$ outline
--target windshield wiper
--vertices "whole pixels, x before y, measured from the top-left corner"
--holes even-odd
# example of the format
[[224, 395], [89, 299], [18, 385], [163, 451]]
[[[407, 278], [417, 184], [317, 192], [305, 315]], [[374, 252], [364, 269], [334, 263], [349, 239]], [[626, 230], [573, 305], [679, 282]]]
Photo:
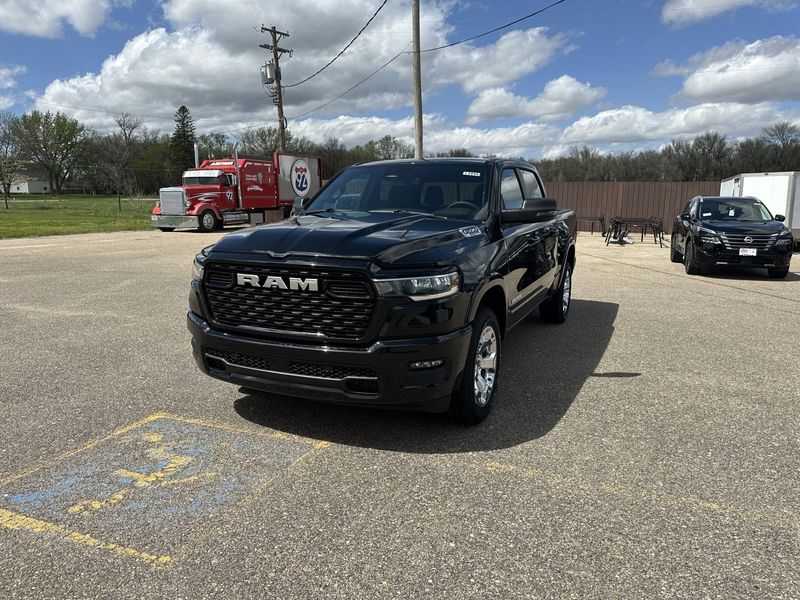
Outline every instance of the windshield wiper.
[[401, 209], [378, 209], [366, 211], [370, 213], [393, 214], [409, 214], [418, 216], [422, 216], [440, 219], [447, 219], [447, 217], [442, 215], [438, 215], [431, 213]]
[[323, 215], [329, 216], [336, 219], [344, 220], [344, 217], [340, 216], [334, 213], [340, 213], [343, 211], [338, 211], [333, 208], [321, 209], [323, 210], [310, 211], [304, 212], [296, 216], [319, 215]]

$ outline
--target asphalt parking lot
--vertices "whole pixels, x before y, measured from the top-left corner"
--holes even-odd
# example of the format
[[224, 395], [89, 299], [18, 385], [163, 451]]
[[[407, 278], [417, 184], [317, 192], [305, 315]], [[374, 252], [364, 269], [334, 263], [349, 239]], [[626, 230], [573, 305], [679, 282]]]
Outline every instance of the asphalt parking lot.
[[500, 396], [489, 420], [469, 430], [437, 416], [352, 409], [247, 393], [201, 375], [192, 361], [185, 314], [192, 256], [217, 236], [188, 233], [133, 232], [0, 241], [0, 587], [0, 598], [210, 597], [257, 598], [800, 597], [800, 255], [786, 280], [771, 280], [755, 270], [693, 278], [668, 260], [668, 251], [648, 243], [604, 247], [598, 236], [580, 235], [571, 314], [564, 326], [544, 325], [533, 315], [505, 340]]

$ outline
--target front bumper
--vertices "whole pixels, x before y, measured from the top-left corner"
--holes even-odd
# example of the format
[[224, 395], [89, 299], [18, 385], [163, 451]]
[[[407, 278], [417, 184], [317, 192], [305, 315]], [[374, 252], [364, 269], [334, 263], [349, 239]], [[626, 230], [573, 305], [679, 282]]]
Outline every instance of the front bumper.
[[[195, 360], [200, 369], [210, 376], [242, 386], [280, 395], [352, 405], [361, 405], [443, 412], [449, 407], [451, 393], [460, 381], [473, 329], [469, 325], [452, 333], [434, 337], [379, 341], [366, 348], [332, 347], [273, 341], [240, 336], [215, 330], [198, 315], [190, 311], [187, 315], [187, 324], [192, 336], [192, 349]], [[410, 370], [411, 362], [443, 360], [441, 366], [419, 370]], [[350, 371], [357, 372], [355, 376], [346, 374]]]
[[198, 217], [190, 215], [161, 215], [151, 214], [151, 225], [156, 228], [168, 227], [173, 228], [198, 228], [199, 224]]
[[789, 266], [792, 255], [792, 245], [781, 247], [772, 247], [765, 249], [758, 249], [756, 256], [740, 256], [737, 248], [727, 249], [719, 245], [699, 244], [695, 256], [700, 265], [705, 267], [718, 266], [736, 266], [758, 268], [783, 268]]

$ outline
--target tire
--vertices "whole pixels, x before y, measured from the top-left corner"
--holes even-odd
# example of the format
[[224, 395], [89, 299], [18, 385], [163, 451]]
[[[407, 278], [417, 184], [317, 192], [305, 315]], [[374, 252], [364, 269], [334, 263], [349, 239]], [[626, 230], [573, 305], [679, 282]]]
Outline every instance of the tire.
[[159, 227], [159, 230], [163, 232], [171, 232], [175, 230], [175, 227]]
[[671, 262], [675, 263], [679, 263], [683, 262], [683, 257], [678, 249], [676, 240], [676, 236], [673, 234], [670, 241], [670, 258]]
[[209, 210], [205, 210], [200, 216], [198, 221], [199, 223], [198, 231], [206, 233], [211, 232], [215, 230], [219, 227], [219, 221], [213, 211]]
[[458, 422], [468, 425], [476, 425], [485, 419], [490, 412], [497, 392], [501, 362], [501, 341], [499, 324], [494, 312], [486, 308], [480, 308], [473, 324], [473, 330], [466, 362], [459, 387], [454, 391], [451, 401], [451, 412]]
[[545, 322], [559, 324], [565, 322], [568, 314], [571, 301], [572, 277], [572, 268], [571, 263], [567, 262], [562, 280], [556, 292], [549, 298], [540, 304], [539, 309], [540, 318]]
[[687, 240], [684, 259], [685, 272], [690, 275], [697, 275], [701, 273], [701, 270], [694, 256], [694, 243]]
[[768, 271], [769, 277], [776, 279], [783, 279], [787, 277], [789, 270], [788, 265], [786, 268], [782, 268], [774, 269], [770, 268]]

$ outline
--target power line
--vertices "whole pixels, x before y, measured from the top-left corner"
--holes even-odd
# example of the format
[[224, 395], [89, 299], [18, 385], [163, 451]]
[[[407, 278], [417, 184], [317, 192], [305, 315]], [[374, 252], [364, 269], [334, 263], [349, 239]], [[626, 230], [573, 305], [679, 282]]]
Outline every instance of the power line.
[[[479, 34], [454, 42], [440, 46], [421, 50], [420, 53], [426, 53], [444, 49], [486, 36], [538, 15], [566, 1], [567, 0], [556, 0], [556, 1], [538, 10], [500, 26]], [[414, 54], [410, 51], [401, 51], [386, 63], [350, 88], [342, 93], [321, 105], [315, 108], [295, 116], [288, 118], [297, 119], [322, 109], [349, 93], [364, 83], [397, 59], [400, 55], [407, 54]]]
[[377, 9], [366, 23], [343, 49], [332, 59], [325, 65], [317, 71], [299, 82], [283, 86], [285, 88], [290, 88], [298, 86], [308, 81], [326, 69], [345, 53], [350, 47], [366, 29], [387, 3], [389, 0], [384, 0], [382, 4]]
[[292, 119], [297, 119], [322, 109], [349, 93], [361, 85], [388, 66], [398, 58], [408, 52], [401, 51], [380, 67], [347, 90], [323, 104], [315, 108], [300, 114], [287, 118]]
[[470, 41], [486, 36], [509, 27], [538, 15], [566, 1], [567, 0], [558, 0], [543, 8], [505, 24], [482, 33], [454, 42], [443, 45], [422, 50], [421, 53], [427, 53], [451, 47]]

